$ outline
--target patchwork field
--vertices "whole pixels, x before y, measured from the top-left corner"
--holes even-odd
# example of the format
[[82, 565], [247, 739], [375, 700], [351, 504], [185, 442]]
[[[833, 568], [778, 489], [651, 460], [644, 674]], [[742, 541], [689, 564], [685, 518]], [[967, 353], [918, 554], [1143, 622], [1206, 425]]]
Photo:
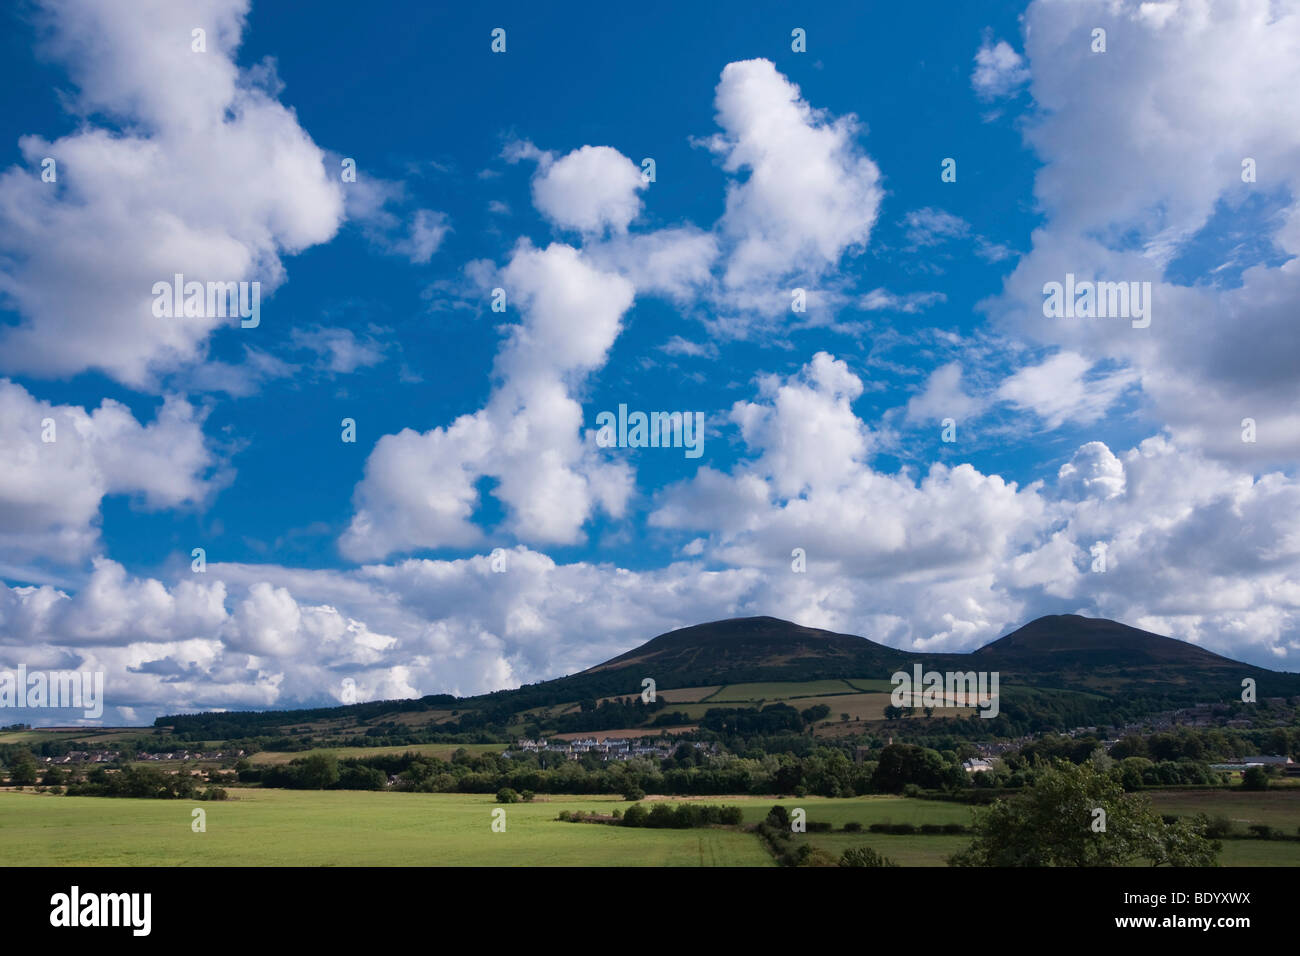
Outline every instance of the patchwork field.
[[[892, 683], [885, 679], [854, 678], [793, 682], [758, 682], [733, 684], [715, 688], [687, 689], [700, 692], [688, 695], [682, 691], [665, 690], [660, 694], [672, 703], [672, 710], [680, 712], [693, 721], [702, 719], [709, 709], [719, 707], [749, 707], [785, 703], [801, 711], [820, 704], [830, 708], [831, 716], [817, 725], [816, 735], [823, 737], [862, 732], [862, 726], [852, 727], [853, 723], [883, 721], [885, 707], [891, 703]], [[924, 719], [918, 712], [912, 719]], [[961, 713], [969, 712], [967, 708], [958, 708]], [[951, 712], [946, 712], [938, 716], [951, 716]], [[848, 721], [843, 720], [843, 714], [848, 714]], [[578, 706], [574, 705], [569, 710], [576, 711]]]
[[401, 754], [409, 752], [430, 756], [449, 762], [455, 751], [462, 748], [474, 754], [502, 752], [506, 747], [501, 744], [468, 744], [460, 745], [438, 744], [411, 744], [394, 746], [319, 748], [295, 752], [262, 751], [252, 755], [249, 759], [252, 764], [280, 765], [313, 754], [329, 753], [340, 759], [366, 757], [387, 754]]
[[[673, 688], [657, 690], [657, 697], [670, 703], [695, 703], [709, 698], [721, 689], [719, 685], [711, 685], [698, 687], [678, 688]], [[627, 698], [634, 699], [640, 696], [639, 692], [623, 695], [616, 695], [600, 698], [599, 701], [613, 701]]]
[[96, 746], [108, 747], [113, 743], [126, 739], [131, 739], [150, 733], [150, 728], [133, 728], [89, 727], [69, 728], [38, 728], [33, 730], [0, 732], [0, 744], [36, 744], [54, 741], [84, 741]]
[[[720, 685], [705, 686], [656, 690], [657, 698], [671, 704], [692, 704], [709, 698], [720, 690]], [[580, 712], [580, 702], [570, 702], [563, 705], [533, 708], [522, 713], [532, 716], [545, 715], [555, 716]], [[598, 703], [638, 699], [641, 693], [641, 689], [634, 689], [628, 693], [597, 698]]]
[[884, 708], [890, 704], [890, 695], [886, 693], [854, 693], [840, 696], [826, 696], [809, 698], [798, 702], [799, 709], [805, 709], [818, 705], [825, 705], [831, 709], [831, 715], [819, 724], [842, 722], [842, 714], [848, 713], [850, 721], [859, 721], [882, 720], [884, 716]]
[[610, 738], [625, 738], [629, 739], [647, 737], [652, 739], [664, 734], [674, 734], [691, 732], [699, 728], [696, 724], [665, 727], [647, 728], [619, 728], [597, 731], [562, 733], [550, 735], [550, 739], [570, 741], [592, 737], [599, 739]]
[[[831, 709], [831, 715], [816, 725], [819, 737], [840, 723], [842, 713], [849, 713], [849, 722], [879, 721], [884, 719], [884, 708], [890, 704], [890, 695], [886, 693], [846, 692], [839, 694], [769, 700], [764, 701], [764, 706], [775, 703], [785, 703], [801, 711], [823, 703]], [[700, 703], [674, 705], [670, 709], [684, 714], [692, 720], [701, 720], [710, 708], [752, 706], [757, 702], [730, 701], [720, 702], [714, 698]], [[848, 729], [861, 734], [863, 728], [859, 726]]]
[[895, 685], [888, 679], [847, 679], [846, 683], [856, 690], [868, 692], [883, 692], [887, 693], [893, 690]]
[[768, 703], [836, 694], [847, 694], [856, 693], [857, 689], [842, 679], [799, 682], [762, 682], [733, 684], [722, 687], [705, 701], [716, 706], [727, 704], [752, 703], [762, 700]]

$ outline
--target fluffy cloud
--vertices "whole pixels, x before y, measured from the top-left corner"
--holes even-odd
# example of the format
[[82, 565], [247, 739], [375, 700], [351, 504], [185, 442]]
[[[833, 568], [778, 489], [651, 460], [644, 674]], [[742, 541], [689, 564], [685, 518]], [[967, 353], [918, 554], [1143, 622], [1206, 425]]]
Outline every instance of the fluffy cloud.
[[[67, 65], [80, 91], [71, 106], [85, 118], [100, 112], [122, 123], [122, 133], [83, 122], [76, 131], [51, 142], [34, 135], [19, 140], [25, 165], [0, 173], [0, 247], [8, 262], [0, 277], [0, 292], [23, 320], [0, 331], [0, 364], [7, 371], [57, 377], [97, 368], [129, 386], [149, 386], [159, 373], [202, 358], [209, 335], [232, 321], [218, 318], [157, 319], [152, 315], [152, 285], [180, 273], [199, 281], [259, 280], [267, 294], [285, 278], [280, 257], [332, 238], [344, 214], [340, 184], [327, 177], [322, 152], [298, 124], [295, 115], [257, 82], [270, 76], [266, 69], [241, 74], [233, 61], [248, 10], [246, 1], [212, 0], [182, 7], [160, 0], [113, 10], [86, 0], [51, 0], [43, 5], [50, 54]], [[191, 51], [191, 28], [205, 24], [207, 53]], [[41, 181], [41, 161], [48, 156], [57, 162], [57, 183]]]
[[[863, 433], [840, 404], [853, 389], [845, 370], [830, 359], [767, 392], [766, 413], [748, 432], [761, 460], [806, 450], [776, 418], [814, 416], [828, 437], [823, 452], [853, 464], [828, 481], [810, 477], [782, 492], [763, 464], [739, 467], [732, 475], [710, 470], [667, 494], [659, 513], [661, 527], [704, 530], [683, 551], [694, 557], [651, 571], [584, 562], [562, 564], [526, 548], [453, 560], [413, 560], [334, 571], [228, 564], [212, 564], [202, 576], [183, 569], [172, 583], [129, 576], [121, 566], [100, 558], [86, 583], [72, 593], [51, 586], [0, 588], [0, 666], [105, 668], [109, 708], [147, 714], [227, 706], [280, 707], [341, 701], [344, 679], [352, 679], [361, 700], [442, 692], [475, 693], [572, 672], [620, 653], [661, 631], [725, 615], [773, 614], [922, 651], [970, 650], [1038, 614], [1077, 610], [1103, 614], [1201, 643], [1214, 650], [1273, 666], [1294, 665], [1300, 616], [1300, 484], [1277, 473], [1253, 480], [1155, 437], [1117, 457], [1102, 442], [1084, 444], [1061, 471], [1055, 487], [1020, 488], [967, 466], [932, 468], [923, 478], [875, 473], [861, 459]], [[807, 571], [796, 574], [789, 564], [793, 547], [806, 549]], [[1105, 573], [1090, 569], [1097, 544], [1108, 549]]]
[[423, 548], [472, 545], [483, 535], [472, 519], [479, 502], [478, 482], [484, 475], [497, 479], [494, 495], [509, 509], [508, 529], [522, 540], [570, 544], [582, 539], [582, 525], [598, 507], [618, 516], [631, 490], [631, 476], [624, 465], [605, 462], [583, 440], [582, 408], [568, 390], [602, 364], [621, 327], [621, 318], [633, 302], [633, 286], [627, 279], [592, 267], [578, 250], [559, 243], [540, 250], [523, 241], [499, 278], [524, 320], [511, 328], [495, 364], [498, 383], [484, 409], [422, 434], [408, 430], [381, 438], [368, 460], [364, 478], [355, 491], [356, 513], [340, 543], [345, 553], [359, 560]]
[[604, 460], [585, 436], [582, 407], [572, 393], [603, 365], [637, 291], [684, 301], [707, 282], [720, 250], [715, 236], [688, 225], [632, 235], [625, 230], [640, 208], [641, 173], [629, 159], [609, 147], [583, 147], [560, 158], [518, 140], [505, 148], [508, 161], [532, 160], [539, 163], [532, 190], [538, 210], [557, 224], [583, 233], [583, 249], [557, 242], [541, 250], [521, 239], [502, 270], [481, 262], [473, 272], [479, 286], [503, 288], [523, 321], [508, 327], [493, 370], [495, 385], [485, 408], [423, 433], [407, 430], [381, 438], [367, 461], [365, 474], [354, 493], [355, 513], [339, 544], [344, 554], [360, 561], [425, 548], [474, 546], [485, 538], [474, 518], [481, 502], [480, 483], [485, 477], [496, 481], [492, 494], [509, 511], [504, 530], [529, 543], [581, 543], [584, 523], [599, 510], [620, 517], [633, 488], [633, 476], [626, 463]]
[[507, 573], [495, 573], [487, 555], [452, 561], [415, 560], [342, 572], [221, 564], [171, 584], [128, 576], [119, 564], [100, 559], [87, 583], [73, 594], [53, 587], [0, 587], [0, 668], [77, 667], [106, 670], [107, 721], [128, 710], [138, 716], [215, 707], [278, 707], [342, 701], [344, 679], [352, 680], [359, 700], [415, 696], [438, 692], [479, 693], [574, 670], [616, 654], [643, 639], [647, 628], [665, 630], [708, 615], [717, 601], [743, 603], [751, 598], [758, 575], [749, 571], [709, 573], [690, 563], [641, 574], [586, 562], [560, 566], [544, 555], [520, 547], [507, 554]]
[[882, 194], [878, 166], [857, 147], [858, 124], [851, 114], [833, 120], [813, 108], [800, 96], [800, 91], [767, 60], [747, 60], [726, 65], [716, 91], [717, 122], [723, 131], [708, 141], [709, 148], [720, 156], [726, 172], [749, 174], [728, 186], [725, 212], [718, 226], [731, 245], [722, 282], [730, 289], [743, 289], [758, 284], [769, 285], [795, 274], [819, 275], [847, 250], [865, 245], [877, 217]]
[[234, 573], [234, 587], [222, 579], [218, 565], [168, 585], [156, 579], [132, 577], [117, 563], [99, 557], [90, 576], [74, 594], [49, 586], [0, 589], [0, 657], [7, 668], [71, 667], [106, 671], [106, 719], [139, 719], [139, 715], [227, 707], [265, 707], [292, 701], [337, 699], [340, 683], [335, 671], [356, 674], [358, 686], [382, 696], [412, 696], [418, 690], [402, 678], [407, 668], [384, 657], [398, 643], [324, 603], [299, 602], [284, 588], [264, 579], [247, 584]]
[[605, 146], [584, 146], [542, 166], [532, 184], [534, 204], [541, 213], [558, 225], [588, 234], [598, 234], [608, 229], [622, 234], [641, 210], [641, 201], [637, 193], [646, 186], [640, 168], [615, 149]]
[[[597, 264], [628, 278], [640, 294], [664, 296], [679, 304], [707, 302], [725, 314], [707, 316], [712, 331], [724, 337], [743, 337], [788, 309], [791, 284], [806, 286], [811, 307], [845, 298], [827, 274], [845, 256], [864, 248], [877, 217], [882, 195], [879, 170], [856, 142], [861, 129], [853, 114], [834, 118], [812, 107], [769, 60], [732, 62], [724, 68], [714, 94], [719, 133], [698, 142], [720, 157], [721, 166], [729, 175], [724, 213], [708, 232], [690, 223], [636, 234], [626, 231], [642, 207], [638, 192], [646, 186], [635, 163], [611, 148], [585, 146], [559, 159], [527, 142], [512, 142], [505, 154], [508, 161], [535, 160], [539, 168], [533, 183], [534, 204], [551, 222], [584, 233], [583, 251]], [[911, 311], [933, 300], [924, 296], [917, 302], [905, 300]], [[817, 290], [822, 281], [833, 288]]]
[[710, 284], [714, 267], [720, 256], [720, 248], [716, 236], [692, 226], [683, 226], [612, 237], [607, 241], [584, 246], [584, 253], [605, 271], [617, 272], [633, 283], [639, 293], [663, 296], [679, 303], [693, 302]]
[[[724, 262], [722, 281], [733, 304], [754, 298], [774, 307], [770, 282], [794, 274], [817, 276], [868, 237], [880, 201], [879, 170], [855, 145], [856, 121], [851, 115], [833, 121], [812, 109], [768, 60], [728, 64], [717, 87], [718, 122], [724, 131], [709, 142], [729, 172], [749, 174], [743, 182], [732, 182], [716, 236], [689, 225], [632, 235], [626, 231], [642, 206], [638, 193], [645, 185], [637, 166], [613, 148], [585, 146], [558, 158], [526, 141], [512, 141], [504, 151], [508, 162], [534, 161], [533, 204], [553, 223], [583, 233], [583, 249], [557, 243], [541, 250], [522, 240], [504, 269], [479, 278], [504, 288], [524, 320], [511, 328], [495, 363], [496, 385], [485, 408], [422, 434], [407, 429], [378, 441], [354, 494], [355, 514], [340, 542], [344, 554], [361, 561], [424, 548], [474, 545], [485, 539], [474, 518], [480, 504], [480, 481], [494, 478], [493, 495], [508, 509], [507, 530], [526, 543], [580, 543], [585, 522], [599, 510], [620, 517], [634, 485], [629, 466], [602, 460], [584, 440], [582, 407], [570, 392], [603, 364], [636, 293], [661, 295], [682, 303], [708, 289], [716, 261]], [[929, 297], [899, 303], [916, 309]]]
[[1090, 497], [1111, 498], [1123, 493], [1125, 489], [1125, 476], [1123, 465], [1103, 442], [1091, 441], [1080, 447], [1071, 460], [1058, 470], [1058, 485], [1062, 493], [1079, 498]]
[[1067, 533], [1084, 549], [1100, 543], [1106, 546], [1106, 572], [1081, 571], [1073, 595], [1102, 614], [1202, 643], [1221, 653], [1295, 670], [1300, 610], [1300, 591], [1294, 584], [1300, 564], [1300, 483], [1276, 472], [1254, 479], [1157, 436], [1120, 456], [1123, 474], [1117, 474], [1108, 454], [1081, 451], [1082, 456], [1096, 455], [1092, 493], [1069, 509]]
[[982, 401], [968, 394], [963, 386], [963, 370], [960, 363], [953, 361], [939, 367], [930, 374], [922, 391], [910, 399], [906, 407], [906, 417], [908, 421], [929, 423], [949, 418], [960, 421], [979, 412], [983, 406]]
[[[733, 567], [761, 568], [772, 590], [771, 606], [796, 610], [799, 620], [850, 631], [867, 632], [866, 621], [884, 629], [868, 636], [933, 649], [972, 648], [1039, 614], [1070, 611], [1161, 623], [1159, 629], [1258, 661], [1287, 656], [1300, 628], [1300, 593], [1291, 582], [1300, 567], [1300, 517], [1289, 502], [1300, 494], [1300, 482], [1277, 473], [1256, 479], [1225, 467], [1159, 436], [1118, 457], [1102, 442], [1088, 442], [1060, 469], [1054, 491], [1037, 482], [1024, 488], [966, 465], [933, 465], [924, 476], [879, 473], [869, 465], [870, 434], [849, 407], [862, 385], [845, 364], [822, 354], [791, 380], [763, 382], [764, 403], [738, 403], [731, 414], [750, 454], [728, 473], [709, 468], [660, 494], [651, 524], [688, 534], [684, 551]], [[1107, 549], [1108, 573], [1091, 574], [1093, 549], [1100, 543]], [[800, 547], [807, 556], [806, 576], [790, 571], [791, 553]]]
[[1049, 429], [1059, 428], [1067, 422], [1090, 424], [1099, 421], [1137, 377], [1131, 371], [1123, 370], [1091, 375], [1092, 363], [1076, 353], [1066, 351], [1055, 354], [1037, 365], [1023, 367], [1006, 379], [997, 390], [997, 397], [1021, 409], [1034, 411]]
[[[1279, 208], [1263, 222], [1280, 250], [1300, 248], [1299, 135], [1270, 104], [1299, 80], [1294, 10], [1262, 3], [1161, 5], [1033, 3], [1023, 60], [1006, 43], [985, 42], [972, 81], [981, 95], [1006, 95], [1031, 76], [1038, 112], [1025, 133], [1044, 163], [1035, 184], [1044, 224], [991, 310], [1008, 329], [1047, 346], [1037, 364], [1013, 370], [993, 393], [973, 396], [963, 373], [982, 371], [969, 358], [936, 367], [903, 412], [907, 421], [975, 414], [995, 399], [1037, 416], [1048, 428], [1095, 423], [1137, 384], [1171, 426], [1128, 451], [1087, 440], [1045, 481], [1021, 485], [964, 463], [881, 471], [881, 434], [854, 412], [865, 385], [849, 362], [819, 352], [795, 375], [761, 377], [754, 400], [735, 402], [727, 419], [740, 457], [659, 492], [649, 517], [653, 536], [683, 558], [652, 571], [552, 558], [520, 544], [496, 559], [407, 560], [334, 571], [229, 564], [144, 578], [101, 556], [74, 584], [0, 589], [0, 666], [81, 666], [108, 671], [110, 704], [120, 713], [328, 703], [350, 677], [362, 699], [488, 690], [567, 673], [620, 653], [661, 630], [733, 614], [769, 613], [921, 650], [970, 649], [1043, 612], [1098, 613], [1202, 642], [1218, 651], [1293, 668], [1300, 645], [1300, 483], [1283, 472], [1253, 474], [1218, 460], [1241, 452], [1239, 419], [1259, 419], [1258, 455], [1295, 455], [1296, 269], [1224, 253], [1204, 263], [1205, 281], [1186, 283], [1188, 249], [1220, 213], [1249, 207], [1239, 159], [1255, 157]], [[519, 320], [505, 326], [485, 406], [438, 428], [385, 435], [370, 453], [341, 549], [357, 561], [439, 547], [487, 549], [483, 497], [488, 487], [506, 516], [490, 533], [537, 545], [580, 543], [594, 514], [623, 517], [635, 490], [631, 469], [598, 453], [585, 430], [580, 398], [611, 352], [637, 294], [715, 307], [714, 331], [752, 329], [752, 317], [788, 311], [790, 282], [806, 283], [814, 301], [914, 313], [944, 298], [940, 292], [852, 294], [836, 266], [866, 245], [880, 208], [880, 172], [859, 146], [857, 120], [820, 113], [766, 60], [729, 64], [715, 91], [719, 134], [708, 141], [729, 178], [724, 215], [712, 226], [633, 231], [648, 193], [634, 162], [609, 147], [585, 146], [561, 157], [515, 143], [506, 158], [535, 160], [534, 205], [576, 245], [517, 243], [503, 266], [476, 262], [466, 275], [506, 291]], [[201, 356], [214, 324], [201, 320], [148, 324], [149, 285], [179, 269], [194, 277], [281, 279], [280, 255], [329, 238], [343, 215], [338, 187], [263, 69], [240, 74], [233, 64], [245, 6], [208, 4], [209, 54], [197, 62], [170, 6], [108, 19], [91, 7], [60, 2], [51, 52], [77, 65], [81, 110], [124, 118], [123, 136], [88, 126], [57, 142], [23, 141], [28, 169], [6, 171], [0, 184], [0, 242], [14, 263], [0, 281], [24, 322], [0, 334], [10, 367], [54, 375], [96, 366], [133, 385]], [[95, 552], [102, 498], [127, 493], [149, 508], [198, 505], [220, 484], [194, 408], [173, 396], [147, 425], [112, 400], [95, 410], [49, 405], [8, 382], [0, 386], [0, 554], [75, 561]], [[1043, 322], [1040, 287], [1069, 273], [1154, 282], [1157, 303], [1151, 329], [1097, 321]], [[428, 209], [400, 219], [383, 208], [401, 191], [357, 183], [348, 208], [387, 250], [427, 263], [447, 235], [447, 219]], [[345, 330], [317, 328], [290, 337], [336, 373], [375, 364], [382, 350]], [[927, 207], [904, 220], [914, 246], [969, 239], [989, 259], [1005, 255], [955, 216]], [[194, 384], [237, 391], [291, 368], [251, 349], [245, 374], [209, 363]], [[1086, 47], [1094, 21], [1111, 25], [1104, 70]], [[663, 351], [712, 358], [718, 348], [673, 337]], [[44, 154], [60, 159], [58, 186], [32, 174]], [[58, 444], [39, 442], [42, 418], [57, 420]], [[1108, 554], [1105, 573], [1090, 569], [1098, 545]], [[794, 549], [807, 553], [806, 573], [790, 568]]]
[[690, 224], [631, 234], [627, 229], [643, 208], [639, 192], [648, 186], [638, 166], [613, 147], [583, 146], [557, 158], [555, 152], [543, 151], [528, 141], [511, 141], [502, 153], [511, 164], [526, 160], [538, 163], [531, 189], [535, 208], [555, 225], [580, 233], [582, 253], [602, 271], [615, 272], [631, 281], [640, 293], [661, 295], [682, 303], [697, 295], [712, 281], [712, 272], [721, 253], [716, 235]]
[[[1148, 410], [1181, 445], [1221, 457], [1262, 462], [1293, 462], [1300, 451], [1300, 415], [1294, 400], [1300, 341], [1293, 304], [1300, 295], [1300, 131], [1287, 113], [1288, 91], [1300, 84], [1300, 6], [1258, 0], [1156, 4], [1034, 2], [1025, 15], [1025, 41], [1036, 111], [1023, 129], [1042, 162], [1033, 188], [1045, 221], [990, 311], [1011, 332], [1064, 349], [1090, 364], [1106, 361], [1134, 370]], [[1122, 319], [1049, 319], [1042, 316], [1043, 285], [1066, 276], [1152, 283], [1151, 326], [1138, 330]], [[1234, 232], [1257, 232], [1277, 256], [1245, 255]], [[1092, 53], [1089, 32], [1098, 24], [1109, 30], [1107, 53]], [[1257, 442], [1243, 442], [1241, 422], [1248, 417], [1257, 422]], [[1259, 170], [1256, 183], [1242, 181], [1246, 158]]]
[[[131, 576], [117, 563], [100, 558], [79, 588], [21, 587], [0, 589], [0, 666], [101, 668], [109, 672], [109, 706], [136, 714], [228, 706], [281, 707], [341, 701], [344, 678], [353, 680], [361, 699], [444, 692], [475, 693], [572, 672], [615, 655], [666, 629], [728, 615], [772, 614], [923, 651], [969, 650], [1040, 614], [1076, 611], [1114, 617], [1202, 643], [1216, 651], [1276, 666], [1294, 664], [1300, 613], [1300, 482], [1276, 472], [1255, 478], [1156, 436], [1119, 455], [1097, 440], [1083, 444], [1059, 470], [1055, 482], [1018, 486], [965, 464], [886, 474], [872, 467], [873, 432], [851, 409], [863, 385], [846, 363], [821, 352], [795, 376], [760, 379], [758, 401], [736, 402], [730, 417], [747, 452], [729, 471], [709, 468], [661, 493], [651, 519], [661, 534], [679, 538], [684, 559], [649, 571], [578, 561], [564, 565], [526, 547], [454, 560], [408, 560], [335, 571], [214, 563], [201, 576], [182, 569], [171, 582]], [[797, 574], [789, 563], [796, 547], [807, 555], [806, 572]], [[576, 364], [596, 360], [587, 346], [567, 353]], [[1104, 573], [1091, 567], [1099, 545], [1106, 550]], [[487, 429], [497, 425], [484, 415], [468, 417]]]
[[106, 398], [95, 411], [39, 401], [17, 384], [0, 379], [0, 457], [6, 464], [0, 471], [0, 555], [17, 560], [45, 557], [70, 562], [86, 557], [97, 545], [100, 506], [105, 495], [133, 495], [146, 507], [155, 509], [201, 504], [230, 476], [212, 473], [217, 463], [201, 432], [202, 415], [182, 398], [168, 397], [151, 423], [141, 424], [124, 405]]
[[1029, 70], [1025, 67], [1023, 58], [1005, 41], [994, 42], [991, 37], [987, 37], [974, 56], [975, 66], [971, 78], [973, 88], [981, 98], [992, 99], [1011, 95], [1029, 80]]
[[991, 573], [1001, 552], [1029, 532], [1045, 508], [1034, 489], [1021, 490], [998, 477], [981, 475], [969, 465], [935, 465], [919, 483], [905, 474], [890, 476], [875, 471], [867, 464], [870, 436], [867, 426], [852, 412], [851, 403], [863, 386], [845, 363], [821, 352], [795, 379], [763, 381], [764, 403], [736, 403], [731, 416], [753, 456], [727, 475], [711, 469], [664, 492], [650, 521], [660, 527], [709, 531], [713, 554], [728, 563], [773, 568], [787, 565], [792, 548], [804, 548], [810, 563], [845, 574], [887, 576], [965, 567], [968, 573]]

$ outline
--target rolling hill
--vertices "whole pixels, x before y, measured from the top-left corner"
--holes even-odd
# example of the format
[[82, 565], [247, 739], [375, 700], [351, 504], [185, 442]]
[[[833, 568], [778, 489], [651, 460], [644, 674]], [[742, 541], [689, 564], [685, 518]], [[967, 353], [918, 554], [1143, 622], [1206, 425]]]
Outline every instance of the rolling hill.
[[1190, 643], [1145, 631], [1112, 620], [1070, 615], [1055, 615], [1039, 618], [962, 658], [978, 669], [997, 669], [1004, 677], [1025, 684], [1112, 693], [1133, 689], [1203, 691], [1213, 697], [1239, 695], [1244, 677], [1256, 680], [1259, 696], [1284, 696], [1300, 692], [1300, 675], [1277, 672], [1232, 660]]
[[906, 657], [903, 653], [861, 637], [801, 626], [781, 619], [766, 616], [723, 620], [688, 627], [661, 634], [633, 650], [573, 676], [595, 675], [630, 670], [653, 677], [664, 686], [704, 685], [755, 680], [799, 680], [860, 675], [879, 671]]
[[1130, 701], [1137, 695], [1175, 700], [1228, 700], [1240, 697], [1243, 678], [1255, 679], [1258, 697], [1300, 695], [1300, 674], [1271, 671], [1225, 658], [1192, 644], [1108, 620], [1069, 615], [1042, 617], [968, 654], [921, 654], [887, 647], [863, 637], [817, 629], [766, 616], [721, 620], [670, 631], [618, 656], [575, 674], [518, 688], [462, 699], [444, 696], [252, 715], [221, 714], [158, 718], [157, 726], [180, 725], [193, 730], [211, 724], [214, 738], [219, 725], [236, 720], [248, 733], [257, 726], [287, 728], [313, 721], [346, 723], [364, 730], [406, 714], [435, 711], [478, 715], [473, 721], [460, 717], [461, 729], [522, 721], [524, 712], [610, 697], [638, 698], [644, 677], [653, 678], [659, 690], [756, 682], [803, 682], [836, 679], [888, 679], [893, 672], [919, 664], [928, 671], [998, 671], [1003, 687], [1072, 690]]
[[1006, 636], [976, 650], [970, 655], [972, 659], [1005, 662], [1020, 662], [1032, 667], [1054, 669], [1066, 664], [1081, 666], [1139, 667], [1172, 665], [1237, 670], [1247, 666], [1184, 641], [1159, 635], [1106, 619], [1096, 619], [1075, 615], [1053, 615], [1037, 619]]
[[972, 652], [960, 654], [923, 654], [891, 648], [858, 636], [810, 628], [768, 616], [732, 619], [687, 627], [662, 634], [632, 650], [578, 674], [542, 685], [554, 687], [572, 681], [575, 688], [594, 680], [624, 688], [605, 693], [636, 693], [642, 676], [654, 677], [659, 687], [693, 686], [758, 681], [803, 681], [850, 677], [888, 678], [894, 671], [917, 663], [934, 670], [999, 670], [1004, 678], [1026, 685], [1113, 693], [1136, 686], [1148, 689], [1190, 690], [1202, 685], [1217, 696], [1229, 689], [1238, 694], [1243, 677], [1255, 678], [1261, 694], [1287, 695], [1300, 692], [1300, 675], [1271, 671], [1224, 657], [1187, 642], [1151, 633], [1112, 620], [1072, 615], [1051, 615], [1036, 620]]

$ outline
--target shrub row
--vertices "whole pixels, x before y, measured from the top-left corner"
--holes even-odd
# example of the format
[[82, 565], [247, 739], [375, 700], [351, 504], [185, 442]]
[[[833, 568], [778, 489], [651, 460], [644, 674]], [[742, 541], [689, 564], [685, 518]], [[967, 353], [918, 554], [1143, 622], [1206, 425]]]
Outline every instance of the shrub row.
[[966, 825], [952, 823], [948, 824], [924, 824], [918, 825], [907, 823], [896, 824], [886, 823], [872, 823], [869, 828], [870, 832], [899, 835], [923, 834], [927, 835], [948, 834], [964, 834], [970, 831]]
[[739, 825], [744, 818], [740, 807], [719, 806], [696, 804], [684, 804], [673, 806], [667, 803], [656, 803], [648, 810], [640, 803], [631, 806], [623, 813], [616, 809], [611, 818], [593, 814], [585, 814], [581, 811], [563, 811], [558, 815], [559, 820], [571, 822], [595, 822], [618, 823], [624, 826], [636, 827], [684, 829], [716, 825]]

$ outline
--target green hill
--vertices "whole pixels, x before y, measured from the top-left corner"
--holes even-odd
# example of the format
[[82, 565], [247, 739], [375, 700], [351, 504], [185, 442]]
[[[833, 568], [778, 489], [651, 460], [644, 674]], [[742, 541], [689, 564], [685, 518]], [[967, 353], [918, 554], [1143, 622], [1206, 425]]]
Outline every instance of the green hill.
[[1132, 707], [1135, 698], [1161, 706], [1171, 702], [1240, 700], [1243, 678], [1255, 679], [1259, 697], [1300, 695], [1300, 674], [1276, 672], [1231, 660], [1194, 645], [1104, 619], [1060, 615], [1041, 618], [969, 654], [921, 654], [890, 648], [862, 637], [806, 627], [772, 617], [731, 618], [663, 633], [627, 652], [577, 674], [469, 698], [436, 695], [414, 700], [388, 701], [296, 711], [183, 715], [158, 718], [155, 724], [212, 739], [255, 734], [290, 733], [313, 723], [316, 734], [382, 736], [382, 728], [443, 727], [450, 733], [470, 734], [560, 716], [569, 730], [595, 729], [572, 715], [581, 702], [586, 713], [602, 698], [625, 698], [626, 724], [612, 711], [603, 715], [604, 726], [645, 726], [655, 711], [636, 710], [644, 678], [653, 678], [658, 690], [760, 682], [802, 682], [841, 679], [887, 680], [893, 672], [920, 664], [928, 671], [998, 671], [1003, 687], [1072, 690], [1115, 700], [1116, 706]]
[[882, 672], [906, 658], [904, 653], [861, 637], [802, 626], [772, 617], [754, 617], [724, 620], [687, 627], [659, 635], [639, 647], [585, 671], [574, 677], [631, 672], [653, 677], [661, 687], [696, 686], [766, 680], [817, 680]]
[[1006, 679], [1037, 686], [1065, 687], [1112, 694], [1137, 689], [1204, 696], [1208, 699], [1241, 695], [1243, 678], [1255, 679], [1259, 696], [1287, 696], [1300, 692], [1300, 675], [1277, 672], [1232, 660], [1187, 642], [1162, 636], [1110, 620], [1068, 615], [1042, 617], [964, 657], [977, 669], [997, 669]]

